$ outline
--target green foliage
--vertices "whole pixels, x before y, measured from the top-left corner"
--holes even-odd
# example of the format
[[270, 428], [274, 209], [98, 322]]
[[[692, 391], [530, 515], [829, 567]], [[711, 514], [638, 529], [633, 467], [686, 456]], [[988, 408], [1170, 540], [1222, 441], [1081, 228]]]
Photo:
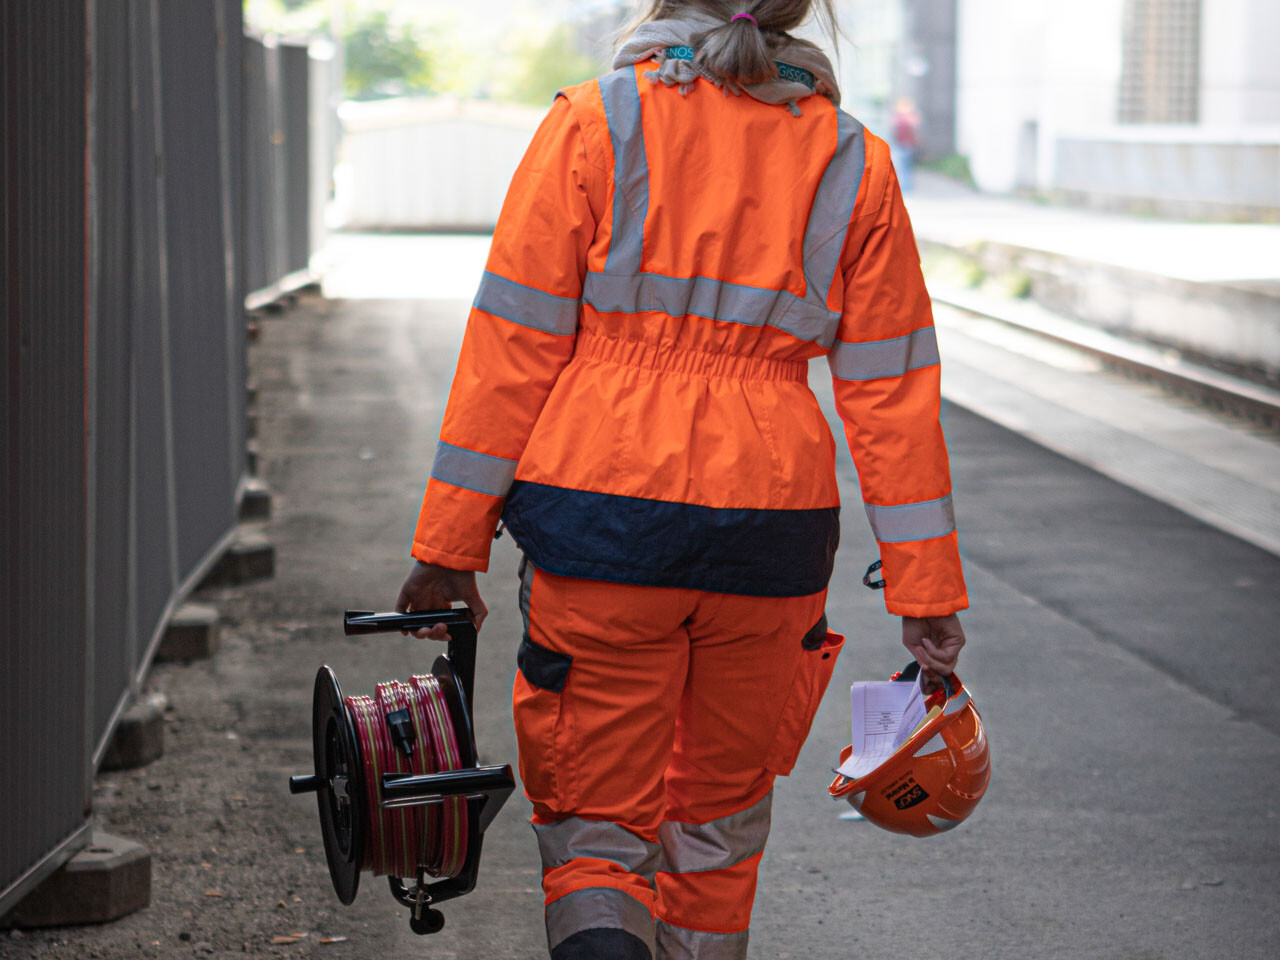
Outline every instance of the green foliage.
[[558, 89], [593, 78], [602, 72], [602, 64], [575, 48], [573, 32], [564, 24], [552, 30], [541, 42], [528, 45], [516, 52], [514, 67], [501, 91], [504, 99], [541, 106], [548, 105]]
[[972, 175], [968, 157], [960, 154], [954, 153], [920, 164], [921, 168], [936, 172], [972, 188], [976, 188], [976, 183]]
[[349, 27], [345, 38], [346, 92], [349, 97], [357, 99], [427, 92], [432, 90], [435, 77], [435, 62], [427, 47], [427, 40], [418, 29], [406, 24], [396, 25], [386, 11], [374, 10], [366, 14]]

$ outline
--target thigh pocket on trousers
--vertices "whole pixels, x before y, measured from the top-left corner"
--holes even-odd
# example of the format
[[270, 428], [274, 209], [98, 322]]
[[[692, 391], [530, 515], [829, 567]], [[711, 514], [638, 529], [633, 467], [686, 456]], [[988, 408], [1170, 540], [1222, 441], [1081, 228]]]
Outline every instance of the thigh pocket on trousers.
[[816, 639], [816, 643], [810, 641], [814, 631], [807, 635], [799, 653], [799, 662], [780, 717], [776, 733], [765, 761], [766, 768], [778, 775], [790, 774], [807, 737], [819, 704], [829, 683], [836, 660], [844, 644], [845, 637], [825, 629], [825, 618], [820, 622], [823, 632]]
[[564, 690], [570, 674], [572, 657], [540, 645], [526, 637], [521, 642], [518, 654], [518, 667], [513, 694], [513, 711], [518, 742], [520, 775], [526, 793], [532, 802], [558, 810], [571, 807], [575, 800], [572, 795], [572, 752], [570, 722], [564, 701]]

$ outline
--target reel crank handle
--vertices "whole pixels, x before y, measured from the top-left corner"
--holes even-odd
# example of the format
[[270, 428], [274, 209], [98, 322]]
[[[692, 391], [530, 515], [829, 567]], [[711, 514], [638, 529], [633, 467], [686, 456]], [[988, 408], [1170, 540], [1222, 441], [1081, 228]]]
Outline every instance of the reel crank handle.
[[461, 684], [467, 704], [473, 703], [473, 695], [477, 633], [474, 625], [465, 607], [404, 613], [347, 610], [344, 614], [344, 634], [348, 636], [385, 632], [410, 631], [444, 624], [448, 629], [451, 639], [448, 645], [448, 656]]

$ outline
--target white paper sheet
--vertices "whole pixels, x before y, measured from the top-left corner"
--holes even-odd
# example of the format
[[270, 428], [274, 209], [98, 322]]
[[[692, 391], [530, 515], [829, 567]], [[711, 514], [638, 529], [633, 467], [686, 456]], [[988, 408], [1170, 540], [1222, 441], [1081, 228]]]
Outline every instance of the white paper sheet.
[[849, 757], [836, 771], [853, 780], [866, 775], [878, 767], [906, 741], [924, 719], [927, 713], [919, 680], [914, 683], [895, 681], [866, 681], [854, 683], [851, 688], [852, 714], [852, 751]]

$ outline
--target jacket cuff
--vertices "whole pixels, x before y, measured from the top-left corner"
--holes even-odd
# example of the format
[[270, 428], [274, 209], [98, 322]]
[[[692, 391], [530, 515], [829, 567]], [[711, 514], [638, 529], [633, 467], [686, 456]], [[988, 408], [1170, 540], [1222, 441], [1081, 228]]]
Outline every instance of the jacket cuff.
[[969, 604], [958, 548], [957, 535], [953, 532], [942, 537], [902, 543], [880, 543], [883, 578], [885, 582], [885, 604], [888, 612], [895, 615], [916, 617], [943, 616], [967, 608]]
[[413, 540], [411, 554], [415, 559], [455, 569], [481, 572], [487, 570], [492, 541], [504, 503], [504, 498], [476, 492], [433, 478], [428, 483]]

